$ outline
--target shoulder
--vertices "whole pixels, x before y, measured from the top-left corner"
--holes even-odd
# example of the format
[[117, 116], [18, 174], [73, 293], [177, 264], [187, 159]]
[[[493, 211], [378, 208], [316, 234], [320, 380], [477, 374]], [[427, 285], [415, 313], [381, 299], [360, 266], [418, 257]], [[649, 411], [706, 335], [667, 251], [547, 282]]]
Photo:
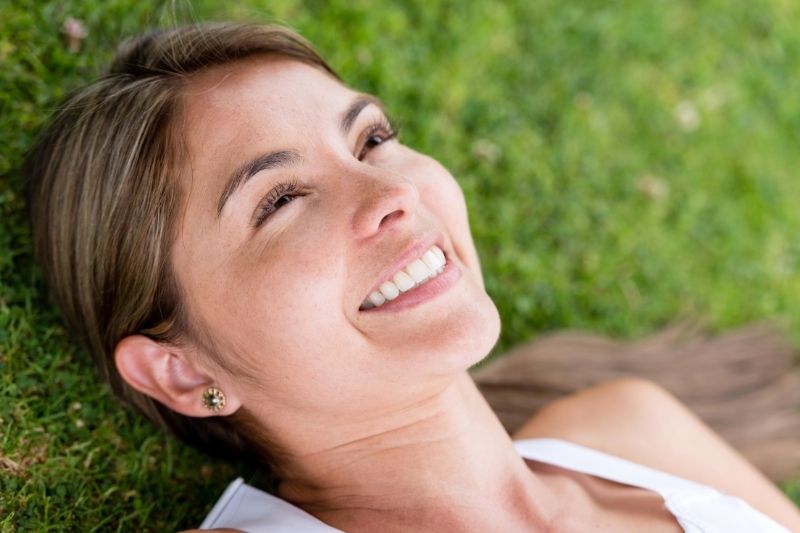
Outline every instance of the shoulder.
[[683, 457], [677, 442], [695, 437], [702, 424], [687, 408], [662, 387], [648, 380], [632, 377], [626, 377], [600, 384], [560, 399], [546, 406], [515, 434], [514, 439], [547, 436], [561, 438], [642, 463], [663, 462], [664, 456], [660, 447], [669, 445], [671, 452]]
[[714, 486], [731, 471], [724, 466], [730, 456], [738, 454], [667, 390], [651, 381], [633, 377], [618, 379], [592, 387], [554, 402], [542, 409], [513, 438], [554, 437], [570, 441], [677, 475]]
[[514, 435], [515, 439], [543, 437], [560, 438], [710, 486], [743, 499], [758, 509], [784, 524], [800, 529], [800, 514], [792, 503], [763, 475], [668, 391], [659, 385], [644, 379], [631, 377], [618, 379], [592, 387], [554, 402], [544, 408]]

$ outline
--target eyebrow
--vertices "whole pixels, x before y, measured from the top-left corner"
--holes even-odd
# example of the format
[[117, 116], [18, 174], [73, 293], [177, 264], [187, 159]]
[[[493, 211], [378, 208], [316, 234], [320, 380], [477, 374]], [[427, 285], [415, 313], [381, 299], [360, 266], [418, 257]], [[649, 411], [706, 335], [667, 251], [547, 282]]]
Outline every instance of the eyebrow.
[[284, 150], [263, 154], [237, 168], [228, 179], [225, 187], [218, 201], [217, 210], [217, 217], [219, 217], [227, 200], [253, 176], [262, 171], [291, 165], [299, 162], [301, 158], [300, 154], [295, 151], [289, 150]]
[[355, 121], [363, 109], [371, 104], [375, 105], [381, 109], [381, 111], [385, 113], [385, 109], [383, 103], [375, 96], [364, 94], [357, 96], [342, 116], [340, 123], [340, 130], [345, 135], [349, 133]]
[[[303, 157], [295, 150], [282, 150], [262, 154], [238, 167], [229, 177], [218, 201], [217, 208], [217, 218], [219, 218], [228, 199], [252, 177], [262, 171], [289, 166], [297, 164]], [[363, 109], [372, 104], [377, 105], [385, 114], [385, 108], [383, 104], [378, 98], [371, 95], [361, 94], [356, 97], [341, 116], [339, 126], [343, 135], [348, 135], [357, 118]]]

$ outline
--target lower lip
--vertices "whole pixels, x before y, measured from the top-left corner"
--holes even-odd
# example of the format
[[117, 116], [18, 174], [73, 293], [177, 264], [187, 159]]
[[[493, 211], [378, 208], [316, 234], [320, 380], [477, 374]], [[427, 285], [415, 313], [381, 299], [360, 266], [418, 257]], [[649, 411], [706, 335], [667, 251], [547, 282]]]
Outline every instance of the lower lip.
[[362, 312], [374, 313], [398, 311], [410, 308], [429, 300], [445, 292], [455, 285], [462, 275], [461, 270], [452, 261], [448, 261], [443, 272], [434, 278], [426, 282], [422, 285], [402, 293], [395, 299], [387, 302], [380, 306], [364, 310]]

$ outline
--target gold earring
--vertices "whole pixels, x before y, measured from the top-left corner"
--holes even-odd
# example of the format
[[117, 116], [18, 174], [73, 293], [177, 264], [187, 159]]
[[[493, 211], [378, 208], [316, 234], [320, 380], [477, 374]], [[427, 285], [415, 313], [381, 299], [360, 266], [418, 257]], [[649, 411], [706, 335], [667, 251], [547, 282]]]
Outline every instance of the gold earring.
[[219, 413], [225, 407], [225, 395], [221, 390], [215, 387], [209, 387], [203, 392], [202, 399], [203, 405], [209, 410], [215, 413]]

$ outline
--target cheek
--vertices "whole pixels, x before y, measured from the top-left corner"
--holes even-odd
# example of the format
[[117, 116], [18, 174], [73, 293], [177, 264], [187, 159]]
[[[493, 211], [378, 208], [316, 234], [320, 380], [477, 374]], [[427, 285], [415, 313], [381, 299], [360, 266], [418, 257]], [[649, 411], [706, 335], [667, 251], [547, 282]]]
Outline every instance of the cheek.
[[463, 192], [455, 178], [435, 160], [426, 157], [432, 169], [426, 175], [434, 179], [420, 179], [417, 185], [423, 202], [429, 210], [437, 216], [445, 225], [452, 239], [455, 250], [465, 265], [474, 271], [482, 287], [483, 284], [482, 275], [480, 271], [480, 264], [469, 225], [467, 209]]
[[331, 256], [324, 246], [333, 246], [331, 242], [294, 235], [281, 235], [281, 245], [269, 248], [261, 254], [254, 254], [232, 277], [224, 289], [231, 306], [219, 314], [226, 317], [221, 329], [231, 346], [235, 346], [237, 355], [246, 359], [249, 367], [262, 374], [282, 368], [304, 366], [306, 360], [317, 361], [325, 354], [324, 345], [333, 339], [337, 340], [347, 331], [342, 327], [344, 318], [339, 307], [331, 303], [341, 301], [341, 266], [336, 260], [325, 260]]
[[426, 156], [421, 156], [422, 160], [415, 170], [414, 175], [415, 184], [419, 191], [421, 200], [430, 211], [434, 213], [449, 226], [456, 227], [461, 232], [468, 228], [466, 207], [463, 192], [454, 177], [440, 164], [435, 160]]

